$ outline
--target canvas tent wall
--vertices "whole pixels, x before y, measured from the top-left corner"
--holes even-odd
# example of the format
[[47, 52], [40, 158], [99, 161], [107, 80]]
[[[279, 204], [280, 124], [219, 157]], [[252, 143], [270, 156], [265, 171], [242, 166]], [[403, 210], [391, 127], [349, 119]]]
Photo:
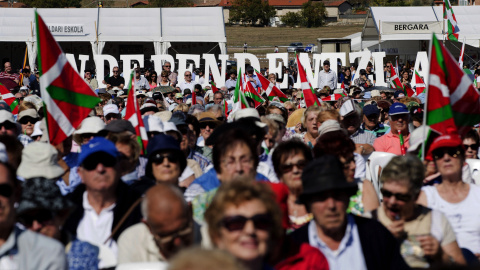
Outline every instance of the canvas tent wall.
[[[123, 45], [123, 51], [144, 49], [155, 54], [165, 54], [169, 52], [169, 48], [178, 43], [183, 45], [171, 52], [188, 53], [193, 44], [199, 43], [205, 45], [203, 52], [226, 54], [226, 37], [223, 19], [223, 11], [221, 7], [199, 7], [197, 8], [143, 8], [139, 9], [127, 8], [55, 9], [38, 9], [39, 13], [48, 25], [54, 30], [67, 30], [54, 32], [54, 36], [60, 43], [65, 52], [76, 53], [67, 50], [75, 45], [85, 51], [85, 47], [90, 47], [91, 55], [105, 53], [104, 48], [110, 48], [109, 52], [117, 58]], [[18, 51], [22, 51], [19, 58], [23, 60], [23, 51], [18, 49], [26, 44], [29, 54], [29, 64], [34, 67], [36, 53], [34, 13], [33, 9], [0, 8], [0, 54], [2, 59], [14, 57], [18, 60]], [[6, 51], [7, 46], [11, 51]], [[149, 59], [147, 54], [144, 59]], [[11, 52], [15, 46], [15, 52]], [[78, 31], [80, 26], [82, 31]]]

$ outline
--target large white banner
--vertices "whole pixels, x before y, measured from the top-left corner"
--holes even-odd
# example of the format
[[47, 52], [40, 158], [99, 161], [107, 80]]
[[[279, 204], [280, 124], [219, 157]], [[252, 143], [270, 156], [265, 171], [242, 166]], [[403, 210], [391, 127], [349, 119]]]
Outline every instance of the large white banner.
[[381, 21], [381, 34], [420, 34], [441, 33], [442, 31], [442, 22], [435, 21], [427, 22], [407, 22], [409, 23], [401, 22], [389, 22]]
[[64, 35], [71, 36], [82, 36], [87, 35], [85, 26], [82, 24], [65, 24], [51, 23], [47, 23], [47, 26], [52, 34], [52, 35], [57, 36], [66, 36]]

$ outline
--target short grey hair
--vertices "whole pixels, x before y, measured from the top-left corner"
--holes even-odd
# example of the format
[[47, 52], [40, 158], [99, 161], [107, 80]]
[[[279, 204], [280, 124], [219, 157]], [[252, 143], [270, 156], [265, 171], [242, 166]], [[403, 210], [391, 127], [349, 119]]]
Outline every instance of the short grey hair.
[[394, 182], [403, 183], [407, 183], [410, 191], [416, 198], [419, 194], [423, 185], [423, 181], [425, 177], [425, 168], [421, 160], [417, 157], [411, 154], [404, 156], [399, 156], [393, 157], [391, 161], [386, 165], [382, 172], [380, 179], [381, 183]]

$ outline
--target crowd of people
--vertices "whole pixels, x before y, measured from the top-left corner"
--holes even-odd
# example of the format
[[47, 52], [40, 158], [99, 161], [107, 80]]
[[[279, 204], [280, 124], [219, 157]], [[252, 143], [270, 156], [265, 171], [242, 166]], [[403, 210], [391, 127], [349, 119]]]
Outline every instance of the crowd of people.
[[[265, 100], [255, 108], [254, 101], [247, 97], [250, 108], [233, 110], [233, 93], [238, 80], [236, 72], [229, 72], [224, 88], [201, 87], [211, 80], [209, 75], [197, 70], [178, 74], [171, 70], [172, 64], [165, 61], [161, 71], [135, 69], [134, 90], [148, 138], [146, 150], [139, 143], [134, 126], [125, 116], [128, 89], [119, 68], [114, 66], [112, 76], [96, 79], [92, 70], [85, 70], [85, 81], [102, 100], [62, 144], [52, 146], [48, 142], [48, 125], [45, 121], [37, 71], [24, 68], [22, 77], [13, 73], [11, 63], [6, 62], [0, 76], [22, 86], [13, 91], [19, 104], [16, 114], [5, 101], [0, 101], [0, 269], [141, 269], [140, 263], [158, 263], [159, 269], [243, 269], [255, 270], [276, 269], [414, 269], [438, 267], [478, 267], [480, 255], [480, 218], [475, 209], [480, 206], [480, 174], [468, 165], [467, 160], [477, 159], [480, 145], [478, 126], [462, 136], [454, 132], [437, 137], [430, 144], [427, 153], [421, 154], [429, 129], [423, 122], [424, 98], [405, 96], [403, 90], [378, 91], [370, 88], [376, 83], [371, 64], [364, 70], [345, 68], [338, 77], [330, 68], [330, 63], [326, 60], [319, 75], [319, 88], [315, 89], [320, 105], [306, 108], [301, 89], [282, 89], [289, 100], [284, 102], [267, 96], [252, 67], [247, 67], [244, 84], [250, 83]], [[394, 157], [381, 171], [379, 189], [367, 177], [369, 158], [375, 152], [389, 153]], [[349, 95], [327, 101], [321, 99], [342, 92], [339, 84], [345, 85]], [[402, 72], [402, 83], [409, 83], [411, 72], [406, 66]], [[268, 80], [279, 87], [276, 74], [265, 74]], [[289, 84], [295, 80], [297, 71], [289, 68]], [[100, 79], [107, 87], [98, 89]], [[393, 66], [388, 62], [385, 72]]]

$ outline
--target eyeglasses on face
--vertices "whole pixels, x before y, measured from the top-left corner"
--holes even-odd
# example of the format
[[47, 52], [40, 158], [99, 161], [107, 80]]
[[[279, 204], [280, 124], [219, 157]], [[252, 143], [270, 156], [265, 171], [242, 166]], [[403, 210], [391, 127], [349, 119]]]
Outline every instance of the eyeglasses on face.
[[180, 229], [174, 232], [166, 234], [154, 234], [154, 238], [157, 243], [161, 245], [164, 245], [170, 243], [174, 240], [178, 238], [187, 237], [185, 236], [190, 236], [193, 230], [192, 227], [192, 223], [188, 223], [186, 227]]
[[411, 200], [412, 199], [412, 195], [411, 194], [395, 193], [394, 193], [383, 188], [382, 187], [381, 191], [383, 198], [391, 198], [392, 196], [396, 198], [395, 199], [403, 202], [407, 202]]
[[220, 222], [222, 226], [230, 232], [239, 231], [243, 230], [245, 226], [248, 221], [252, 221], [255, 228], [259, 230], [267, 231], [271, 228], [273, 224], [272, 219], [270, 215], [265, 213], [266, 214], [258, 214], [251, 217], [246, 217], [241, 215], [231, 216], [224, 217]]
[[304, 169], [307, 163], [307, 161], [305, 160], [301, 160], [296, 163], [284, 164], [281, 165], [280, 168], [281, 169], [283, 173], [288, 173], [292, 171], [294, 167], [298, 167], [296, 168], [301, 171], [302, 170]]
[[470, 148], [475, 151], [477, 151], [479, 147], [479, 144], [463, 144], [463, 145], [466, 151], [467, 150]]
[[164, 154], [158, 153], [152, 157], [152, 162], [156, 164], [160, 164], [164, 162], [165, 158], [166, 159], [171, 163], [179, 163], [179, 161], [178, 157], [171, 153], [166, 153], [168, 154], [162, 153]]
[[445, 155], [446, 154], [450, 156], [451, 157], [456, 158], [460, 156], [461, 152], [458, 148], [440, 148], [432, 151], [432, 156], [433, 154], [434, 159], [440, 159], [444, 157]]

